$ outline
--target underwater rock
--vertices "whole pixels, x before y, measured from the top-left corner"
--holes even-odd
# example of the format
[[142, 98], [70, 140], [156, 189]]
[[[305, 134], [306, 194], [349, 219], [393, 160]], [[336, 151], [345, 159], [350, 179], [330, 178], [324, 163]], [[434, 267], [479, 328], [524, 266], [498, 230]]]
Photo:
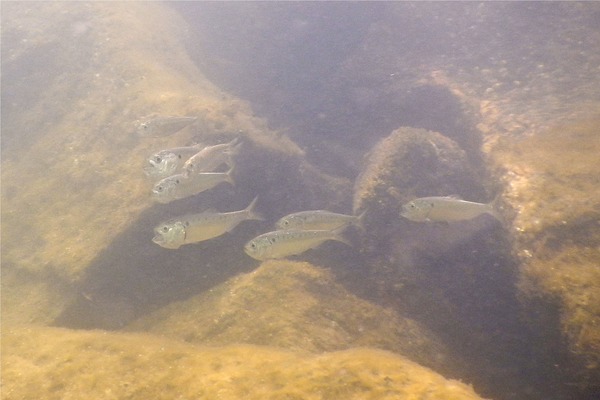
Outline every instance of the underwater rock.
[[379, 141], [369, 152], [365, 158], [363, 170], [354, 184], [353, 209], [356, 215], [366, 210], [365, 225], [367, 233], [364, 237], [363, 251], [367, 253], [379, 253], [392, 241], [398, 242], [398, 235], [408, 223], [400, 216], [401, 205], [417, 197], [458, 195], [467, 200], [486, 200], [478, 173], [469, 162], [465, 153], [455, 142], [439, 133], [417, 128], [403, 127], [393, 131], [389, 136]]
[[[514, 246], [521, 260], [521, 289], [525, 295], [524, 299], [533, 303], [540, 297], [560, 303], [560, 324], [573, 356], [573, 365], [569, 367], [580, 371], [576, 373], [581, 379], [580, 385], [584, 388], [600, 381], [600, 267], [600, 174], [600, 137], [598, 133], [599, 116], [562, 124], [525, 138], [506, 137], [496, 142], [488, 155], [496, 167], [506, 186], [506, 201], [515, 211], [511, 229], [515, 239]], [[532, 324], [536, 314], [532, 312]]]
[[188, 300], [171, 304], [130, 324], [126, 329], [134, 331], [143, 331], [204, 345], [225, 345], [241, 343], [272, 346], [290, 350], [316, 352], [341, 350], [356, 347], [372, 347], [396, 352], [416, 362], [435, 369], [444, 368], [450, 370], [448, 354], [439, 340], [415, 321], [401, 317], [391, 310], [380, 307], [354, 296], [334, 281], [328, 271], [305, 262], [294, 262], [286, 260], [274, 260], [263, 263], [256, 271], [235, 277], [224, 283]]
[[354, 190], [353, 207], [355, 214], [367, 209], [371, 211], [373, 207], [389, 209], [399, 212], [399, 205], [415, 197], [439, 195], [461, 195], [468, 197], [479, 194], [481, 190], [477, 185], [477, 175], [468, 162], [465, 152], [452, 140], [439, 133], [413, 127], [402, 127], [395, 130], [387, 137], [379, 141], [366, 156], [363, 169], [355, 184]]
[[83, 392], [86, 399], [127, 398], [132, 400], [189, 398], [200, 399], [266, 399], [285, 398], [303, 399], [316, 398], [339, 399], [376, 399], [423, 398], [445, 400], [477, 400], [482, 399], [467, 384], [448, 379], [401, 356], [380, 350], [358, 349], [315, 355], [248, 345], [238, 345], [214, 348], [202, 347], [145, 334], [121, 334], [96, 331], [71, 331], [66, 329], [33, 327], [3, 329], [2, 348], [3, 400], [17, 400], [31, 398], [56, 399], [79, 398]]
[[[482, 215], [471, 220], [446, 223], [428, 223], [414, 222], [400, 216], [401, 205], [418, 197], [457, 195], [467, 200], [486, 202], [491, 200], [483, 183], [487, 171], [473, 162], [455, 142], [439, 133], [416, 128], [402, 127], [378, 142], [366, 157], [364, 170], [355, 183], [354, 212], [366, 211], [361, 248], [367, 270], [358, 293], [374, 293], [395, 307], [400, 313], [416, 320], [435, 333], [450, 348], [471, 348], [460, 355], [467, 359], [469, 379], [477, 379], [477, 386], [493, 393], [498, 381], [507, 382], [513, 379], [504, 370], [490, 365], [490, 360], [499, 365], [508, 365], [514, 362], [507, 354], [521, 354], [523, 337], [527, 334], [519, 320], [519, 304], [515, 287], [516, 277], [510, 244], [501, 223], [490, 215]], [[496, 337], [496, 325], [501, 324], [506, 336]]]
[[[89, 268], [102, 262], [104, 252], [114, 250], [115, 243], [153, 207], [150, 194], [152, 186], [142, 173], [146, 158], [160, 149], [189, 145], [195, 142], [216, 143], [240, 137], [247, 151], [256, 150], [256, 154], [240, 157], [235, 181], [246, 180], [235, 188], [241, 199], [245, 190], [251, 190], [250, 199], [259, 194], [266, 200], [269, 192], [257, 193], [258, 188], [270, 186], [269, 177], [284, 175], [297, 182], [298, 192], [285, 194], [294, 200], [287, 203], [276, 197], [272, 200], [283, 207], [332, 199], [337, 205], [349, 192], [349, 182], [326, 176], [303, 160], [303, 151], [286, 136], [269, 128], [267, 122], [254, 114], [250, 106], [212, 84], [190, 59], [183, 43], [186, 33], [185, 23], [177, 13], [164, 4], [118, 3], [120, 4], [93, 3], [44, 3], [34, 6], [24, 3], [7, 4], [2, 13], [3, 58], [2, 69], [6, 83], [3, 87], [2, 132], [2, 265], [44, 276], [50, 270], [62, 281], [80, 286], [88, 293]], [[136, 121], [149, 114], [164, 115], [184, 115], [196, 118], [195, 123], [176, 135], [158, 138], [143, 138], [136, 134]], [[30, 312], [35, 320], [39, 310], [5, 309], [4, 313], [15, 312], [18, 320]], [[112, 292], [91, 293], [97, 304], [109, 304], [101, 297], [112, 296]], [[137, 240], [120, 255], [138, 255]], [[183, 211], [174, 209], [173, 214], [156, 216], [154, 223]], [[111, 257], [113, 272], [123, 270]], [[263, 173], [271, 167], [276, 175]], [[197, 207], [182, 212], [202, 211]], [[120, 271], [110, 279], [119, 280]], [[234, 205], [231, 199], [222, 208]], [[221, 205], [224, 199], [214, 198]]]

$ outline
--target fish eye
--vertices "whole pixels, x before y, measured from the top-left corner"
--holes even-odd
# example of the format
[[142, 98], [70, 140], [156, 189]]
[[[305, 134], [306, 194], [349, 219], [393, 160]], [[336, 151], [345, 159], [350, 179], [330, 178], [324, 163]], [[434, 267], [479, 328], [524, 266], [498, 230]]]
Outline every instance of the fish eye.
[[155, 189], [159, 192], [161, 192], [163, 189], [163, 187], [161, 186], [159, 186]]
[[178, 178], [175, 182], [177, 183], [175, 184], [179, 184], [180, 182]]
[[255, 243], [251, 243], [250, 247], [253, 249], [257, 248], [256, 247], [256, 244]]
[[284, 220], [282, 223], [283, 226], [287, 226], [289, 225], [289, 221], [288, 220]]
[[161, 158], [160, 156], [156, 156], [155, 159], [156, 162], [159, 163], [163, 160]]
[[162, 229], [164, 233], [165, 231], [165, 233], [169, 231], [167, 230], [169, 230], [167, 226], [164, 226]]

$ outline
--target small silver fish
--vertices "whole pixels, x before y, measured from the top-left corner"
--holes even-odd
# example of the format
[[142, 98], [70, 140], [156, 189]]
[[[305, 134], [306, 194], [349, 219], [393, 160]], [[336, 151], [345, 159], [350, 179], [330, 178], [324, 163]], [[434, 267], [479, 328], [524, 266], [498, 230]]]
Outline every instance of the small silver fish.
[[350, 243], [342, 236], [341, 232], [344, 228], [333, 230], [281, 230], [269, 232], [261, 235], [249, 241], [244, 247], [244, 251], [252, 258], [263, 261], [268, 259], [279, 258], [300, 254], [308, 250], [316, 247], [328, 240], [335, 240], [350, 245]]
[[239, 150], [239, 146], [242, 144], [237, 144], [238, 140], [237, 138], [230, 142], [206, 147], [201, 150], [188, 159], [183, 165], [183, 169], [190, 173], [211, 172], [223, 163], [227, 164], [230, 169], [234, 166], [232, 158]]
[[412, 221], [420, 222], [431, 221], [442, 221], [446, 222], [453, 221], [468, 220], [483, 214], [491, 214], [495, 219], [502, 220], [499, 214], [496, 210], [493, 202], [486, 204], [466, 201], [455, 197], [426, 197], [413, 200], [403, 205], [400, 215]]
[[257, 197], [243, 210], [225, 213], [219, 213], [208, 211], [200, 213], [174, 218], [159, 225], [154, 229], [155, 235], [152, 241], [164, 248], [171, 249], [176, 249], [183, 245], [205, 241], [222, 235], [232, 230], [240, 223], [247, 220], [263, 220], [262, 216], [254, 210], [257, 201]]
[[323, 210], [313, 210], [311, 211], [304, 211], [290, 214], [279, 219], [276, 224], [278, 228], [283, 230], [288, 229], [311, 230], [331, 230], [350, 225], [354, 225], [363, 229], [362, 221], [364, 216], [364, 212], [358, 216], [335, 213]]
[[221, 173], [203, 173], [191, 175], [186, 173], [174, 175], [163, 179], [154, 185], [152, 192], [152, 196], [156, 202], [165, 204], [175, 200], [182, 199], [202, 192], [211, 189], [219, 184], [223, 182], [234, 184], [233, 180], [231, 176], [232, 168], [229, 171]]
[[186, 117], [164, 116], [163, 117], [149, 116], [136, 121], [136, 131], [139, 136], [144, 137], [160, 137], [172, 135], [196, 121], [198, 117]]
[[161, 179], [175, 174], [189, 157], [198, 152], [203, 147], [200, 143], [192, 146], [175, 148], [162, 150], [154, 154], [147, 159], [147, 163], [144, 167], [144, 173], [151, 178], [156, 179]]

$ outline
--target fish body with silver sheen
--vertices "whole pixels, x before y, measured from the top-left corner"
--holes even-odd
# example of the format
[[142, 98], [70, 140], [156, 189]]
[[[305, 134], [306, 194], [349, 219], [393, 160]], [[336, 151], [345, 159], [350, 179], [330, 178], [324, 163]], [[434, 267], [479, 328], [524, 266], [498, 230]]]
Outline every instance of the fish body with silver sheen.
[[355, 225], [362, 228], [362, 220], [364, 213], [358, 216], [335, 213], [324, 210], [310, 210], [290, 214], [285, 216], [278, 220], [276, 224], [278, 228], [284, 230], [288, 229], [309, 230], [332, 230], [350, 225]]
[[213, 171], [222, 164], [227, 164], [230, 169], [234, 166], [232, 158], [239, 150], [238, 138], [237, 138], [228, 143], [219, 144], [205, 147], [193, 155], [184, 163], [183, 168], [187, 173], [196, 173], [209, 172]]
[[418, 222], [433, 221], [447, 222], [456, 221], [469, 220], [483, 214], [489, 214], [501, 221], [500, 215], [495, 208], [494, 203], [479, 203], [467, 201], [454, 197], [425, 197], [413, 200], [407, 203], [402, 206], [401, 216], [410, 220]]
[[269, 259], [284, 258], [288, 256], [300, 254], [308, 250], [316, 247], [329, 240], [334, 240], [342, 242], [348, 245], [351, 245], [341, 234], [343, 228], [336, 230], [281, 230], [269, 232], [261, 235], [249, 241], [244, 247], [244, 251], [251, 257], [257, 260], [263, 261]]
[[197, 144], [197, 145], [167, 149], [157, 152], [148, 158], [145, 166], [144, 167], [144, 171], [147, 176], [154, 179], [161, 179], [173, 175], [180, 170], [185, 161], [202, 149], [202, 144]]
[[232, 169], [227, 172], [211, 173], [203, 173], [190, 175], [186, 173], [178, 174], [163, 179], [154, 185], [152, 192], [152, 196], [155, 201], [165, 204], [175, 200], [182, 199], [205, 191], [211, 189], [221, 183], [226, 182], [234, 185], [231, 175]]
[[246, 209], [242, 210], [224, 213], [219, 213], [211, 211], [207, 211], [200, 213], [187, 215], [171, 219], [161, 224], [154, 229], [155, 235], [152, 241], [164, 248], [172, 249], [176, 249], [183, 245], [187, 244], [196, 243], [214, 238], [229, 232], [242, 222], [248, 220], [263, 220], [262, 216], [254, 210], [258, 198], [255, 198]]
[[169, 136], [181, 130], [196, 121], [197, 117], [158, 116], [148, 116], [136, 122], [136, 132], [141, 137], [160, 137]]

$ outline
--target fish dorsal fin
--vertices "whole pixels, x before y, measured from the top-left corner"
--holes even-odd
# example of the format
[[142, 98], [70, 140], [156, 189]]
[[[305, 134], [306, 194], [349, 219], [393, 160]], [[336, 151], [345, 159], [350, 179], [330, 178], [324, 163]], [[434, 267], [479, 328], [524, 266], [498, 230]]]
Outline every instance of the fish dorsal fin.
[[447, 198], [452, 199], [458, 200], [462, 200], [462, 197], [460, 195], [454, 194], [452, 195], [446, 196]]

